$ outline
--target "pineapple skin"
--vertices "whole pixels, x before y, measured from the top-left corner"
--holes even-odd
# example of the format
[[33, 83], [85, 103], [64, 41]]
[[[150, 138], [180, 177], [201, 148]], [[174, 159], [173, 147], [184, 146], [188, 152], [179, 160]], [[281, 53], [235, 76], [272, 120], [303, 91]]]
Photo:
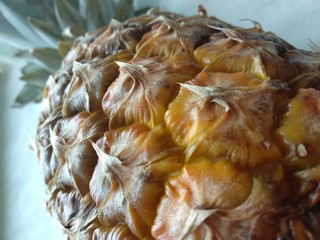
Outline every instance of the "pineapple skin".
[[254, 21], [254, 27], [249, 29], [238, 28], [208, 15], [201, 6], [197, 16], [187, 17], [153, 10], [142, 16], [122, 22], [112, 21], [110, 25], [87, 34], [76, 41], [65, 59], [59, 72], [49, 78], [45, 89], [36, 140], [37, 152], [47, 188], [47, 208], [61, 225], [68, 239], [229, 239], [233, 240], [244, 239], [320, 239], [320, 77], [320, 53], [299, 50], [270, 32], [264, 32], [260, 25]]

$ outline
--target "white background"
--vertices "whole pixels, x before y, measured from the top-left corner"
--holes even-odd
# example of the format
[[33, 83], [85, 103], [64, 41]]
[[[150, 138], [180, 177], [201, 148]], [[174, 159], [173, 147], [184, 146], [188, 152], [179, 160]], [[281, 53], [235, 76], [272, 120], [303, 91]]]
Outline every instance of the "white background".
[[[22, 84], [17, 80], [19, 75], [17, 69], [13, 69], [1, 75], [0, 90], [1, 127], [0, 132], [1, 139], [0, 150], [1, 163], [0, 168], [0, 191], [1, 196], [0, 213], [0, 239], [8, 240], [36, 240], [40, 239], [53, 240], [63, 239], [60, 228], [45, 210], [44, 205], [44, 189], [40, 169], [35, 154], [28, 147], [29, 136], [34, 134], [38, 116], [39, 105], [32, 104], [20, 109], [12, 109], [11, 105]], [[135, 7], [142, 7], [150, 5], [158, 5], [162, 9], [190, 15], [196, 14], [197, 5], [201, 4], [205, 6], [209, 15], [213, 15], [235, 25], [250, 26], [250, 23], [238, 21], [245, 18], [259, 21], [265, 30], [274, 32], [298, 48], [309, 49], [308, 43], [309, 39], [320, 45], [320, 32], [317, 26], [320, 22], [320, 0], [266, 0], [262, 1], [248, 0], [214, 0], [210, 1], [164, 0], [136, 0]]]

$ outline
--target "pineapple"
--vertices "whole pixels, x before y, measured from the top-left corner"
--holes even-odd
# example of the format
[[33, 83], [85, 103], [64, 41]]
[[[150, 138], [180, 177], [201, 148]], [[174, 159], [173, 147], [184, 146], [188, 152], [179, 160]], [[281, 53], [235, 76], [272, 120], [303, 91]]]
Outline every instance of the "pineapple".
[[68, 239], [257, 239], [261, 240], [278, 239], [320, 239], [320, 94], [319, 89], [320, 53], [300, 50], [269, 32], [265, 32], [257, 22], [250, 30], [234, 26], [208, 15], [201, 5], [197, 16], [187, 17], [152, 9], [147, 14], [121, 22], [113, 19], [110, 24], [78, 38], [64, 58], [60, 70], [50, 76], [44, 89], [41, 113], [35, 141], [37, 154], [43, 171], [47, 192], [46, 206], [50, 212], [60, 223]]

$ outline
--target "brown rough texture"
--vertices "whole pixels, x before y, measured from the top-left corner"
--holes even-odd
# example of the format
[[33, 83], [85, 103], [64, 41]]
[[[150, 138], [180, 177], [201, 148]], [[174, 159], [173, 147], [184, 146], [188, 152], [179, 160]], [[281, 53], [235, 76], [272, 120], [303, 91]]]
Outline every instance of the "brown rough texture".
[[272, 239], [317, 240], [320, 236], [320, 53], [303, 51], [295, 48], [270, 32], [264, 32], [259, 24], [255, 23], [253, 28], [247, 29], [236, 27], [212, 17], [208, 17], [204, 9], [200, 7], [199, 16], [187, 17], [152, 10], [147, 14], [122, 23], [114, 21], [108, 26], [78, 39], [64, 61], [61, 70], [49, 79], [45, 90], [43, 104], [36, 140], [37, 151], [47, 188], [47, 208], [61, 224], [68, 239], [197, 239], [230, 240], [247, 239], [264, 240]]

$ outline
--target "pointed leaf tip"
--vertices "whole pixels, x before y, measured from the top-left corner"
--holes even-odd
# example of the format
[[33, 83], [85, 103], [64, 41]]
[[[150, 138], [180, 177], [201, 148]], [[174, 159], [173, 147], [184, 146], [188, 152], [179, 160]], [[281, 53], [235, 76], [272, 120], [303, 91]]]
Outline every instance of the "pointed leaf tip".
[[41, 87], [30, 84], [27, 83], [23, 88], [16, 98], [14, 104], [13, 102], [13, 107], [18, 108], [23, 106], [29, 103], [34, 102], [39, 102], [42, 98], [43, 93], [43, 89]]
[[76, 26], [85, 27], [85, 20], [74, 6], [71, 5], [68, 1], [62, 0], [55, 0], [54, 4], [55, 8], [55, 13], [61, 28], [65, 29], [69, 27]]

